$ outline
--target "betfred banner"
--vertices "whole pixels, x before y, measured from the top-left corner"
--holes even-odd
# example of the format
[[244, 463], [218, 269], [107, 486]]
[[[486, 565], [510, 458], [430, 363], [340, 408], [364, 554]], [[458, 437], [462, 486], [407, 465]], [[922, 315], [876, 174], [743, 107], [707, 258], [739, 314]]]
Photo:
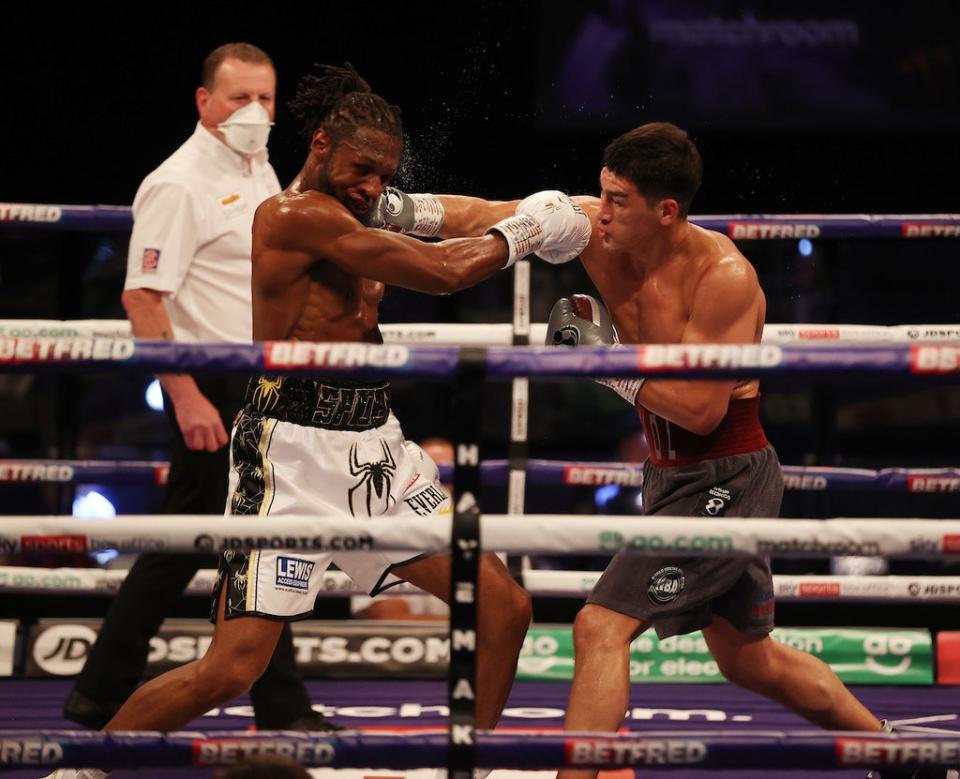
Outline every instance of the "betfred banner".
[[[934, 684], [930, 631], [905, 629], [853, 629], [779, 628], [772, 632], [773, 639], [816, 656], [831, 666], [844, 683], [923, 685]], [[722, 682], [723, 678], [700, 632], [660, 640], [652, 629], [638, 636], [631, 644], [630, 661], [631, 680], [635, 682]], [[570, 680], [573, 673], [572, 635], [569, 626], [533, 628], [528, 632], [520, 658], [517, 678], [521, 680]]]
[[[405, 624], [356, 621], [304, 621], [293, 625], [295, 653], [299, 667], [305, 678], [373, 678], [446, 679], [449, 644], [444, 624]], [[773, 639], [814, 655], [828, 663], [844, 682], [863, 684], [933, 685], [932, 638], [926, 630], [781, 628], [773, 631]], [[722, 678], [700, 632], [659, 640], [651, 630], [634, 639], [631, 646], [631, 677], [634, 682], [722, 682]], [[31, 629], [25, 674], [30, 677], [64, 677], [78, 674], [97, 635], [99, 620], [48, 620], [41, 620]], [[517, 678], [523, 680], [571, 680], [573, 667], [572, 635], [569, 626], [532, 627], [527, 634], [519, 662]], [[151, 643], [147, 671], [152, 676], [203, 656], [212, 638], [212, 626], [204, 620], [168, 620]]]

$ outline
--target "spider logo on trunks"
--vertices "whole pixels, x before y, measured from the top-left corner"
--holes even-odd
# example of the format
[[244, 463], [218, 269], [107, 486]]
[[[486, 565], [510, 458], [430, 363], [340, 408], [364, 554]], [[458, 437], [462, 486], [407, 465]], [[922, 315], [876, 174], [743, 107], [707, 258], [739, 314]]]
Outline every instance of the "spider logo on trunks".
[[284, 378], [269, 379], [265, 377], [259, 377], [258, 384], [251, 398], [252, 403], [257, 410], [262, 412], [269, 411], [275, 408], [280, 399], [280, 392]]
[[380, 444], [384, 458], [373, 461], [361, 463], [358, 458], [358, 444], [354, 442], [349, 451], [349, 464], [350, 474], [355, 477], [361, 477], [357, 484], [348, 489], [348, 504], [352, 515], [357, 516], [355, 503], [361, 507], [365, 506], [366, 516], [371, 516], [385, 512], [395, 500], [391, 495], [392, 479], [396, 470], [396, 463], [385, 441], [380, 438]]
[[248, 574], [245, 572], [238, 572], [233, 576], [234, 585], [238, 592], [243, 592], [246, 590]]

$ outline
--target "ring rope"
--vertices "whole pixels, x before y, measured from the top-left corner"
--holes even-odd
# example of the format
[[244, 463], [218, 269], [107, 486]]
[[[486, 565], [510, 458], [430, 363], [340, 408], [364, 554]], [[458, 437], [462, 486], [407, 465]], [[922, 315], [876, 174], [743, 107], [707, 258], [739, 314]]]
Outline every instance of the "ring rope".
[[[924, 468], [889, 467], [877, 470], [845, 467], [783, 465], [784, 487], [791, 491], [824, 491], [830, 489], [850, 491], [874, 491], [927, 494], [960, 492], [960, 467]], [[0, 459], [0, 483], [123, 484], [142, 484], [165, 485], [170, 463], [162, 461], [32, 459]], [[541, 486], [599, 486], [611, 484], [628, 487], [642, 487], [644, 467], [639, 463], [528, 459], [526, 477], [530, 484]], [[488, 460], [481, 463], [482, 481], [487, 486], [501, 486], [507, 483], [511, 473], [509, 460]], [[448, 482], [453, 476], [453, 465], [443, 464], [438, 466], [441, 481]]]
[[[840, 518], [821, 520], [768, 518], [654, 517], [562, 515], [488, 515], [480, 519], [484, 550], [516, 554], [607, 555], [623, 550], [650, 555], [724, 556], [736, 554], [790, 556], [881, 556], [929, 559], [960, 554], [960, 519]], [[449, 550], [452, 518], [442, 515], [428, 522], [418, 518], [397, 517], [388, 522], [360, 522], [350, 516], [271, 516], [270, 525], [252, 528], [248, 517], [228, 515], [211, 522], [211, 515], [124, 515], [103, 519], [78, 519], [69, 516], [6, 516], [0, 526], [0, 553], [82, 553], [106, 549], [128, 552], [159, 551], [207, 554], [226, 550], [277, 549], [339, 553], [381, 551], [439, 552]]]
[[[778, 575], [774, 576], [774, 595], [778, 601], [799, 602], [821, 601], [918, 602], [953, 604], [960, 602], [960, 577], [940, 576], [860, 576]], [[0, 566], [0, 593], [83, 595], [110, 595], [118, 591], [128, 571], [124, 569], [70, 568], [40, 568], [25, 566]], [[601, 572], [527, 569], [520, 573], [520, 583], [531, 595], [542, 597], [582, 598], [591, 591]], [[327, 570], [321, 574], [320, 595], [330, 597], [368, 594], [366, 590], [359, 588], [348, 575], [340, 571]], [[216, 569], [203, 569], [195, 575], [184, 591], [185, 595], [209, 597], [216, 579]], [[405, 581], [390, 588], [390, 594], [424, 596], [428, 594]]]
[[[476, 731], [476, 766], [488, 768], [531, 769], [636, 767], [727, 769], [767, 768], [816, 769], [925, 766], [954, 767], [960, 762], [960, 739], [957, 735], [850, 732], [827, 734], [821, 731], [649, 731], [625, 733], [590, 733], [584, 732], [507, 734], [494, 731]], [[445, 766], [448, 743], [445, 731], [399, 734], [346, 731], [335, 734], [298, 734], [286, 731], [245, 734], [234, 731], [161, 733], [149, 732], [96, 732], [61, 730], [0, 730], [4, 769], [21, 766], [126, 768], [229, 765], [257, 755], [282, 755], [310, 767], [407, 769]]]
[[[689, 221], [702, 227], [720, 232], [735, 240], [752, 240], [878, 238], [910, 239], [923, 238], [960, 238], [960, 214], [757, 214], [691, 215]], [[112, 231], [129, 230], [134, 222], [130, 206], [45, 204], [8, 202], [0, 204], [0, 226], [54, 230]]]
[[[625, 345], [617, 349], [603, 346], [583, 346], [573, 350], [550, 347], [491, 347], [471, 355], [470, 360], [481, 360], [486, 379], [511, 379], [520, 375], [547, 378], [590, 376], [688, 378], [751, 378], [773, 375], [818, 377], [855, 374], [862, 376], [934, 376], [960, 373], [960, 342], [931, 344], [861, 344], [653, 344]], [[249, 343], [188, 343], [127, 338], [0, 336], [0, 369], [15, 371], [85, 368], [95, 370], [130, 368], [152, 371], [335, 374], [379, 378], [455, 378], [463, 359], [460, 348], [393, 344], [270, 341]]]
[[[737, 217], [707, 217], [706, 219], [724, 220], [731, 236], [735, 238], [754, 239], [812, 237], [839, 237], [849, 230], [851, 234], [868, 235], [883, 235], [891, 237], [933, 237], [960, 236], [960, 222], [953, 224], [953, 216], [950, 222], [938, 221], [923, 223], [918, 222], [916, 217], [909, 217], [910, 223], [902, 219], [898, 225], [883, 224], [884, 217], [827, 217], [817, 223], [804, 223], [798, 214], [797, 221], [782, 217], [771, 219], [767, 217], [743, 217], [739, 223], [731, 222]], [[932, 763], [938, 759], [945, 759], [939, 750], [944, 744], [929, 745], [930, 739], [924, 739], [924, 744], [896, 744], [891, 749], [873, 734], [857, 734], [863, 737], [843, 743], [835, 737], [825, 738], [818, 733], [819, 751], [815, 759], [812, 740], [805, 747], [804, 757], [798, 761], [796, 755], [791, 755], [791, 765], [807, 767], [807, 759], [814, 761], [810, 764], [818, 766], [829, 756], [831, 765], [839, 761], [842, 766], [859, 765], [876, 765], [877, 755], [881, 755], [883, 763], [901, 764], [919, 761], [921, 754], [925, 758], [924, 762]], [[583, 736], [578, 743], [576, 735], [564, 734], [562, 740], [564, 764], [580, 767], [607, 767], [607, 763], [602, 761], [611, 753], [618, 756], [613, 765], [619, 766], [636, 764], [640, 765], [649, 764], [650, 745], [644, 737], [634, 738], [633, 743], [609, 744], [606, 739], [617, 739], [617, 736], [591, 734]], [[859, 364], [843, 364], [844, 369], [871, 372], [877, 370], [914, 373], [947, 373], [956, 371], [957, 354], [960, 350], [959, 346], [933, 352], [911, 349], [906, 372], [902, 363], [867, 360]], [[103, 344], [99, 344], [100, 354], [97, 354], [98, 345], [94, 343], [81, 343], [75, 353], [76, 340], [90, 342], [94, 339], [75, 339], [67, 348], [69, 355], [65, 360], [62, 351], [55, 360], [59, 364], [66, 361], [88, 365], [99, 365], [98, 359], [114, 361], [134, 356], [140, 343], [127, 340], [133, 345], [132, 354], [121, 358], [122, 346], [119, 352], [113, 348], [107, 349]], [[44, 348], [56, 355], [56, 350], [65, 346], [61, 343], [50, 343], [50, 341], [63, 341], [72, 339], [46, 339], [47, 342], [38, 344], [30, 339], [0, 339], [0, 365], [4, 364], [4, 353], [6, 348], [13, 347], [12, 364], [31, 364], [31, 360], [42, 355], [33, 353], [24, 359], [26, 351], [37, 350], [42, 353]], [[682, 756], [680, 762], [688, 764], [694, 763], [712, 767], [726, 767], [735, 752], [734, 747], [742, 744], [731, 744], [727, 736], [716, 749], [708, 750], [706, 742], [701, 742], [694, 747], [694, 752], [700, 750], [701, 754], [692, 760]], [[694, 363], [709, 362], [710, 358], [706, 354], [673, 349], [668, 346], [653, 345], [652, 349], [663, 349], [665, 354], [656, 356], [665, 361], [667, 367], [673, 367], [679, 369], [665, 375], [681, 376], [686, 371], [694, 367]], [[757, 348], [753, 345], [745, 345], [738, 348], [737, 354], [728, 351], [725, 357], [716, 357], [717, 365], [711, 365], [708, 369], [722, 371], [708, 375], [742, 375], [724, 373], [728, 366], [722, 361], [734, 361], [736, 368], [748, 367], [753, 369], [749, 375], [758, 375], [763, 367], [772, 367], [768, 365], [750, 364], [753, 358], [759, 358], [759, 354], [752, 355], [750, 348]], [[788, 738], [788, 734], [777, 734], [778, 741], [776, 745], [768, 743], [758, 744], [754, 734], [749, 734], [753, 738], [748, 749], [741, 749], [742, 754], [750, 756], [749, 767], [765, 767], [764, 756], [780, 758], [784, 745], [781, 740]], [[487, 356], [488, 373], [492, 373], [501, 378], [511, 378], [529, 373], [528, 369], [517, 373], [517, 360], [511, 355], [493, 352]], [[445, 357], [448, 361], [447, 370], [456, 369], [458, 360], [449, 365], [449, 355], [431, 354], [422, 351], [426, 356], [435, 358], [434, 363], [420, 355], [411, 355], [420, 358], [420, 364], [415, 363], [403, 373], [413, 375], [449, 375], [440, 372], [438, 365]], [[653, 538], [633, 534], [623, 537], [618, 530], [608, 531], [606, 537], [602, 542], [608, 552], [611, 545], [625, 544], [635, 549], [639, 545], [643, 547], [642, 551], [655, 551], [646, 548], [647, 543]], [[29, 209], [29, 216], [24, 216], [26, 209], [18, 208], [16, 203], [12, 209], [5, 209], [0, 204], [0, 222], [7, 217], [8, 211], [15, 220], [36, 219], [37, 223], [46, 226], [55, 221], [59, 221], [64, 214], [58, 214], [56, 220], [52, 219], [50, 211], [45, 214], [39, 214], [36, 209]], [[592, 375], [634, 375], [617, 366], [612, 368], [610, 373], [605, 374], [606, 364], [602, 356], [599, 360], [601, 370], [597, 370], [597, 358], [585, 353], [577, 356], [585, 357], [592, 370], [584, 371]], [[637, 369], [649, 375], [652, 371], [656, 376], [656, 359], [651, 358], [649, 351], [650, 347], [639, 347], [636, 352]], [[814, 537], [815, 544], [827, 546], [843, 542], [850, 543], [852, 540], [847, 529], [840, 533], [840, 527], [834, 527], [839, 541], [833, 541], [830, 532], [826, 533], [827, 543], [821, 541], [825, 534], [819, 533]], [[25, 552], [28, 541], [38, 552], [51, 537], [40, 535], [29, 536], [21, 533], [20, 539]], [[571, 374], [567, 373], [562, 361], [547, 359], [546, 372], [550, 375], [580, 375], [576, 370]], [[385, 366], [377, 365], [377, 358], [385, 359], [387, 355], [367, 354], [369, 361], [361, 359], [361, 367], [379, 368], [396, 366]], [[930, 542], [931, 537], [920, 535], [919, 540], [916, 534], [909, 542], [906, 554], [913, 554], [917, 552], [918, 540], [926, 544]], [[141, 350], [139, 363], [141, 367], [153, 367], [151, 349], [147, 346]], [[277, 356], [270, 352], [271, 345], [267, 343], [264, 347], [263, 362], [263, 369], [271, 370], [270, 361]], [[478, 737], [478, 765], [507, 765], [500, 761], [486, 762], [484, 754], [481, 750], [481, 741]], [[741, 539], [730, 537], [728, 547], [723, 551], [738, 552], [745, 551], [741, 548]], [[363, 756], [362, 765], [369, 765], [371, 758], [371, 745], [364, 744], [359, 751]], [[97, 759], [84, 759], [73, 765], [97, 765], [110, 766], [109, 761], [104, 762], [102, 757]], [[958, 742], [946, 746], [946, 751], [950, 751], [948, 764], [955, 764], [958, 751]], [[445, 753], [449, 745], [448, 739], [441, 735], [434, 748]], [[953, 553], [947, 536], [939, 536], [944, 554]], [[656, 762], [662, 762], [663, 746], [675, 745], [684, 738], [671, 740], [656, 748], [660, 757]], [[673, 550], [680, 538], [669, 540], [667, 545], [657, 549], [656, 553]], [[329, 365], [325, 359], [320, 365], [313, 364], [310, 368], [320, 368], [325, 371], [347, 366]], [[896, 540], [890, 538], [889, 534], [881, 538], [880, 543], [868, 541], [878, 547], [886, 543], [896, 546]], [[197, 744], [191, 743], [189, 752], [191, 763], [195, 762]], [[762, 538], [747, 540], [757, 547], [771, 542]], [[723, 521], [709, 520], [712, 524], [711, 530], [723, 530]], [[529, 742], [523, 741], [523, 752], [527, 755], [538, 750], [530, 748]], [[43, 532], [45, 522], [41, 521], [33, 524], [34, 532]], [[811, 367], [810, 363], [800, 359], [800, 353], [793, 357], [809, 371]], [[435, 764], [444, 766], [449, 760], [442, 753]], [[952, 529], [945, 526], [958, 523], [949, 523], [937, 522], [939, 531]], [[813, 367], [827, 369], [829, 359]], [[855, 524], [845, 520], [828, 520], [820, 524], [844, 522]], [[915, 528], [927, 521], [916, 520], [910, 523]], [[329, 543], [338, 537], [334, 536], [327, 539], [320, 536], [319, 540]], [[194, 541], [195, 548], [201, 538], [205, 539], [210, 536], [195, 536]], [[672, 524], [677, 527], [687, 520], [680, 518]], [[684, 551], [691, 553], [689, 547], [676, 547], [676, 551]], [[485, 526], [498, 517], [490, 517], [483, 520]], [[897, 552], [883, 551], [877, 553], [894, 556]], [[775, 365], [783, 371], [783, 366], [779, 358]], [[322, 760], [320, 764], [330, 765], [332, 760]], [[198, 345], [199, 352], [211, 345]], [[901, 522], [897, 520], [876, 520], [889, 523]], [[806, 547], [802, 554], [810, 554], [812, 550]], [[3, 753], [10, 754], [5, 741]], [[252, 364], [257, 367], [259, 361], [259, 354]], [[867, 754], [866, 762], [856, 762]], [[897, 227], [898, 233], [889, 232], [893, 227]], [[249, 366], [242, 366], [234, 369], [246, 370]], [[496, 536], [496, 532], [487, 534], [487, 538]], [[222, 369], [221, 365], [213, 365], [213, 369]], [[749, 523], [741, 520], [738, 524], [742, 526]], [[278, 526], [271, 526], [271, 531], [276, 532]], [[577, 760], [578, 753], [587, 757]], [[261, 546], [258, 539], [252, 546]], [[795, 752], [797, 744], [793, 744], [791, 751]], [[389, 754], [394, 754], [399, 750], [391, 749]], [[418, 551], [424, 544], [417, 542]], [[688, 536], [686, 542], [698, 536]], [[645, 355], [649, 359], [650, 365], [644, 360]], [[535, 365], [538, 355], [533, 354]], [[281, 365], [278, 370], [284, 370], [286, 366]], [[561, 373], [555, 372], [559, 364]], [[277, 548], [267, 539], [269, 546]], [[786, 543], [787, 539], [781, 539], [779, 543]], [[552, 766], [556, 767], [556, 763], [544, 763]], [[625, 762], [624, 755], [628, 756], [629, 762]], [[789, 354], [783, 353], [781, 357], [789, 357]], [[394, 763], [384, 763], [392, 768]], [[313, 345], [315, 349], [325, 345]], [[16, 520], [36, 518], [12, 518]], [[380, 545], [376, 548], [392, 548]], [[703, 551], [713, 551], [697, 549], [696, 553]], [[574, 547], [570, 552], [578, 553]], [[931, 760], [931, 749], [935, 754]], [[119, 520], [130, 519], [121, 516]], [[865, 218], [868, 223], [860, 223]], [[5, 536], [0, 536], [0, 540], [5, 540]], [[346, 761], [345, 765], [355, 765]], [[501, 519], [511, 520], [510, 516]], [[634, 517], [628, 520], [635, 523]], [[803, 539], [802, 544], [810, 543]], [[237, 753], [233, 750], [234, 760]], [[83, 354], [89, 348], [89, 354]], [[200, 546], [206, 546], [206, 540]], [[295, 545], [291, 548], [303, 548]], [[52, 762], [48, 758], [44, 763]], [[501, 361], [498, 366], [498, 356]], [[417, 373], [422, 370], [427, 373]], [[596, 757], [602, 753], [602, 758]], [[351, 365], [351, 372], [355, 366]], [[369, 543], [373, 543], [372, 536]], [[888, 741], [888, 737], [881, 740]], [[414, 765], [423, 765], [419, 762]], [[85, 540], [91, 540], [89, 536]]]
[[[888, 326], [851, 324], [781, 323], [767, 323], [763, 330], [762, 343], [793, 343], [846, 341], [859, 342], [909, 343], [931, 341], [960, 340], [960, 324], [909, 324]], [[385, 343], [422, 344], [454, 346], [509, 346], [514, 344], [515, 325], [510, 323], [473, 324], [443, 323], [380, 324]], [[0, 336], [39, 337], [131, 337], [131, 327], [128, 320], [53, 320], [7, 319], [0, 321]], [[530, 344], [543, 344], [546, 336], [546, 323], [528, 323]]]

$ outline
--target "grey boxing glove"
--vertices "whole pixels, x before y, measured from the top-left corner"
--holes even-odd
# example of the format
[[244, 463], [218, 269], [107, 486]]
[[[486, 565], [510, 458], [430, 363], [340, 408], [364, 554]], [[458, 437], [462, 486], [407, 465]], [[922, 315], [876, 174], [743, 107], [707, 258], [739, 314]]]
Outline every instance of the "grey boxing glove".
[[[609, 345], [615, 347], [620, 345], [616, 330], [608, 311], [602, 303], [594, 297], [583, 294], [576, 294], [568, 298], [560, 298], [551, 309], [546, 332], [546, 345], [576, 346], [585, 345]], [[636, 405], [636, 396], [644, 382], [644, 378], [597, 378], [593, 380], [610, 388], [632, 405]]]
[[436, 196], [428, 193], [407, 194], [394, 187], [386, 187], [383, 193], [362, 221], [368, 227], [384, 229], [422, 237], [434, 237], [440, 233], [444, 220], [445, 212], [442, 204]]

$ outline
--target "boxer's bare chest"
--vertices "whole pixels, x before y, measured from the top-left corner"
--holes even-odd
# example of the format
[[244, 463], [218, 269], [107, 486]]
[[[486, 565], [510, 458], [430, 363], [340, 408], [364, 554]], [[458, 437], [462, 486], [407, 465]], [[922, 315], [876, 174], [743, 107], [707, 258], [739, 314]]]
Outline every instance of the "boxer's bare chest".
[[384, 283], [347, 274], [328, 263], [319, 262], [312, 267], [307, 275], [300, 312], [291, 336], [303, 340], [330, 341], [357, 341], [382, 342], [378, 326], [378, 308], [384, 293]]
[[651, 271], [640, 273], [625, 260], [599, 257], [589, 260], [585, 256], [584, 265], [614, 320], [622, 343], [675, 343], [680, 341], [690, 316], [691, 270], [687, 263], [676, 263]]

